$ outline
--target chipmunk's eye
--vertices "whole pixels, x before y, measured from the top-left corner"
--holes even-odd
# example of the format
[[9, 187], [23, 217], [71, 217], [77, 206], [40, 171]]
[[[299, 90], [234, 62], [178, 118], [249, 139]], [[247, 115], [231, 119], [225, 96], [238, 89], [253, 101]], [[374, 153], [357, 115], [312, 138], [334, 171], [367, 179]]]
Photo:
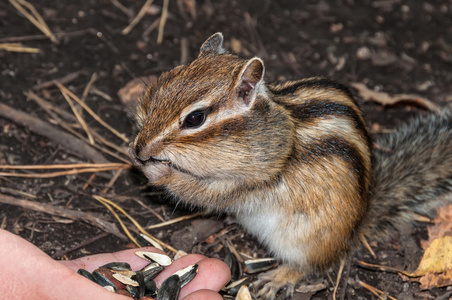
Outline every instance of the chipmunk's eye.
[[182, 126], [184, 128], [193, 128], [198, 127], [203, 124], [206, 118], [206, 114], [204, 111], [198, 110], [193, 112], [192, 112], [186, 116], [186, 117]]

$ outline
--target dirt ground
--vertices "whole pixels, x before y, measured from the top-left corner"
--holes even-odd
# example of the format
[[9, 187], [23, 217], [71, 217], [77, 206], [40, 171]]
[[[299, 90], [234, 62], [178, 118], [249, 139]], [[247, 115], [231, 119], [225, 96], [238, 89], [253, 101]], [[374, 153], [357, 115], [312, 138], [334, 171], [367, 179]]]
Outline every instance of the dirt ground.
[[[225, 35], [225, 46], [247, 57], [260, 56], [266, 63], [266, 81], [316, 75], [328, 76], [347, 84], [354, 82], [365, 83], [369, 88], [393, 94], [417, 94], [442, 106], [452, 101], [452, 1], [383, 0], [367, 1], [346, 0], [328, 1], [287, 0], [283, 1], [243, 1], [187, 0], [169, 1], [168, 17], [164, 26], [162, 44], [157, 43], [163, 0], [156, 0], [138, 24], [125, 36], [122, 31], [139, 11], [144, 1], [120, 0], [122, 8], [113, 1], [32, 1], [58, 40], [53, 43], [7, 1], [0, 2], [0, 43], [20, 42], [23, 46], [37, 48], [40, 53], [29, 53], [0, 50], [0, 102], [49, 123], [63, 131], [55, 117], [23, 93], [31, 91], [56, 107], [72, 114], [70, 106], [52, 80], [57, 79], [80, 98], [93, 73], [98, 76], [85, 101], [101, 118], [131, 139], [136, 131], [128, 110], [118, 96], [118, 90], [136, 77], [155, 75], [195, 58], [203, 41], [213, 33], [220, 31]], [[124, 170], [109, 191], [103, 192], [116, 172], [87, 173], [46, 178], [27, 178], [0, 176], [0, 198], [11, 197], [88, 213], [112, 223], [117, 222], [109, 211], [91, 196], [102, 195], [118, 203], [144, 226], [158, 223], [194, 213], [165, 198], [159, 191], [147, 186], [144, 177], [135, 170]], [[78, 221], [9, 204], [0, 204], [1, 227], [18, 234], [57, 259], [74, 258], [95, 253], [117, 251], [131, 246], [130, 241], [122, 239], [84, 221]], [[447, 288], [421, 291], [418, 283], [404, 282], [398, 275], [361, 268], [356, 263], [357, 259], [401, 269], [414, 270], [422, 254], [419, 242], [425, 235], [425, 225], [395, 235], [389, 244], [372, 245], [377, 255], [374, 259], [366, 250], [360, 250], [347, 261], [338, 292], [338, 299], [378, 299], [358, 283], [363, 281], [398, 299], [448, 299], [451, 293]], [[227, 215], [191, 219], [148, 231], [173, 247], [221, 258], [226, 255], [228, 240], [241, 252], [251, 256], [266, 257], [265, 250], [244, 233]], [[91, 162], [88, 158], [66, 144], [44, 137], [8, 118], [0, 118], [0, 165], [42, 165]], [[407, 103], [385, 107], [373, 102], [360, 100], [373, 133], [383, 135], [412, 115], [426, 112], [423, 108]], [[329, 278], [336, 279], [336, 268], [329, 273], [309, 277], [304, 284], [324, 282], [329, 286], [316, 293], [295, 293], [295, 299], [332, 299], [332, 285]], [[85, 112], [83, 116], [91, 127], [108, 140], [126, 150], [127, 143], [113, 135]], [[109, 162], [120, 162], [117, 158], [104, 154]], [[22, 173], [36, 173], [32, 170], [17, 170]]]

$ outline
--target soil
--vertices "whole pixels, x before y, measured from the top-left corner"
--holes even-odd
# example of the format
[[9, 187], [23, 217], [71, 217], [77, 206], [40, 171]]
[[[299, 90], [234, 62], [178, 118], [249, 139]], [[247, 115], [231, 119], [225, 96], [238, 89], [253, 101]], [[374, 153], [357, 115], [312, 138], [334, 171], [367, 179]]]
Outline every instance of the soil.
[[[55, 85], [41, 85], [69, 74], [76, 75], [64, 85], [80, 97], [93, 72], [99, 76], [85, 102], [101, 117], [120, 132], [132, 139], [136, 129], [126, 107], [117, 95], [119, 89], [136, 77], [156, 75], [177, 65], [195, 58], [203, 41], [213, 33], [220, 31], [225, 35], [225, 46], [246, 57], [259, 56], [266, 62], [266, 81], [288, 79], [303, 76], [327, 76], [345, 83], [362, 82], [372, 89], [394, 94], [418, 94], [442, 106], [452, 101], [452, 1], [381, 0], [369, 1], [340, 0], [334, 1], [262, 1], [244, 0], [240, 1], [186, 0], [170, 1], [168, 18], [165, 25], [162, 43], [157, 43], [158, 27], [149, 33], [149, 28], [161, 15], [163, 1], [157, 0], [128, 35], [120, 33], [132, 19], [112, 1], [44, 1], [33, 1], [53, 33], [57, 33], [58, 43], [52, 42], [8, 2], [0, 2], [0, 43], [17, 41], [28, 47], [38, 48], [41, 52], [33, 54], [0, 50], [0, 98], [2, 103], [51, 123], [52, 117], [33, 101], [24, 96], [24, 92], [32, 91], [55, 106], [71, 113], [71, 109]], [[398, 299], [446, 299], [449, 292], [446, 288], [421, 291], [417, 283], [405, 282], [397, 275], [363, 268], [357, 265], [356, 259], [413, 271], [422, 255], [419, 243], [425, 236], [425, 224], [396, 235], [388, 244], [371, 245], [376, 253], [375, 259], [365, 250], [360, 250], [347, 261], [338, 292], [340, 299], [378, 299], [358, 283], [363, 281]], [[20, 235], [57, 259], [70, 259], [90, 254], [115, 251], [131, 247], [130, 243], [86, 223], [26, 209], [14, 205], [0, 204], [1, 227]], [[115, 224], [115, 218], [91, 196], [101, 194], [114, 174], [109, 172], [91, 177], [90, 173], [50, 178], [24, 178], [0, 176], [0, 194], [31, 200], [23, 192], [34, 195], [33, 201], [89, 213]], [[266, 251], [234, 224], [233, 218], [213, 216], [184, 221], [149, 232], [177, 248], [221, 258], [225, 257], [228, 239], [241, 252], [254, 257], [266, 257]], [[84, 156], [64, 145], [39, 135], [6, 118], [0, 118], [0, 164], [31, 165], [90, 162]], [[144, 226], [161, 222], [155, 214], [166, 220], [193, 213], [163, 196], [159, 191], [147, 186], [144, 178], [138, 171], [128, 170], [123, 172], [105, 196], [117, 202]], [[359, 100], [368, 118], [369, 125], [374, 134], [383, 134], [412, 115], [426, 111], [412, 104], [384, 107], [376, 103]], [[294, 299], [332, 299], [332, 285], [328, 277], [336, 279], [337, 267], [328, 273], [309, 277], [304, 284], [326, 282], [328, 287], [316, 293], [296, 293]], [[126, 149], [126, 145], [84, 112], [88, 125], [110, 141]], [[145, 1], [120, 0], [132, 17], [137, 14]], [[115, 158], [105, 155], [109, 161], [118, 162]]]

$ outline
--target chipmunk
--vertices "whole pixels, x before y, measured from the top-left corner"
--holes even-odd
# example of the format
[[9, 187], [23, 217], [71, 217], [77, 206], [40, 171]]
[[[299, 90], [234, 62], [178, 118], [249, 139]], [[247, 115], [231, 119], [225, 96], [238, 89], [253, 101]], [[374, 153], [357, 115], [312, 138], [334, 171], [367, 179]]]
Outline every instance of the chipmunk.
[[267, 282], [258, 294], [272, 300], [279, 290], [286, 286], [289, 297], [293, 294], [295, 284], [308, 273], [325, 270], [342, 258], [353, 248], [358, 235], [362, 233], [370, 238], [381, 237], [400, 223], [411, 220], [415, 213], [427, 214], [436, 204], [441, 195], [452, 191], [452, 114], [450, 110], [416, 119], [396, 132], [375, 142], [385, 151], [372, 150], [372, 142], [361, 111], [347, 87], [332, 80], [317, 77], [273, 83], [264, 83], [264, 62], [259, 58], [244, 59], [223, 49], [223, 35], [217, 32], [204, 42], [196, 59], [191, 63], [177, 67], [161, 75], [156, 84], [149, 87], [137, 109], [137, 122], [140, 130], [130, 147], [130, 154], [134, 163], [147, 177], [153, 185], [164, 187], [169, 194], [189, 204], [202, 207], [210, 211], [225, 212], [235, 215], [239, 223], [271, 251], [283, 263], [280, 267], [263, 275], [260, 280]]

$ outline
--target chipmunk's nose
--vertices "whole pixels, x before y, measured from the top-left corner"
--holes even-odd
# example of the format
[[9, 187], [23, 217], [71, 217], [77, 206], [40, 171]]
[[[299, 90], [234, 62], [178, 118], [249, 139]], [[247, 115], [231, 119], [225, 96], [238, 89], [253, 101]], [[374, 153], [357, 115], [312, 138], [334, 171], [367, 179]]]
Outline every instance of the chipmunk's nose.
[[137, 166], [144, 166], [146, 162], [150, 160], [151, 159], [150, 155], [146, 155], [145, 151], [139, 151], [139, 149], [137, 153], [137, 150], [133, 142], [129, 144], [129, 154], [132, 159], [133, 164]]
[[138, 147], [132, 143], [129, 146], [129, 154], [131, 157], [134, 165], [140, 167], [141, 167], [151, 162], [158, 162], [168, 164], [172, 163], [169, 159], [163, 158], [159, 158], [152, 156], [157, 154], [156, 153], [155, 148], [148, 145], [142, 148]]

